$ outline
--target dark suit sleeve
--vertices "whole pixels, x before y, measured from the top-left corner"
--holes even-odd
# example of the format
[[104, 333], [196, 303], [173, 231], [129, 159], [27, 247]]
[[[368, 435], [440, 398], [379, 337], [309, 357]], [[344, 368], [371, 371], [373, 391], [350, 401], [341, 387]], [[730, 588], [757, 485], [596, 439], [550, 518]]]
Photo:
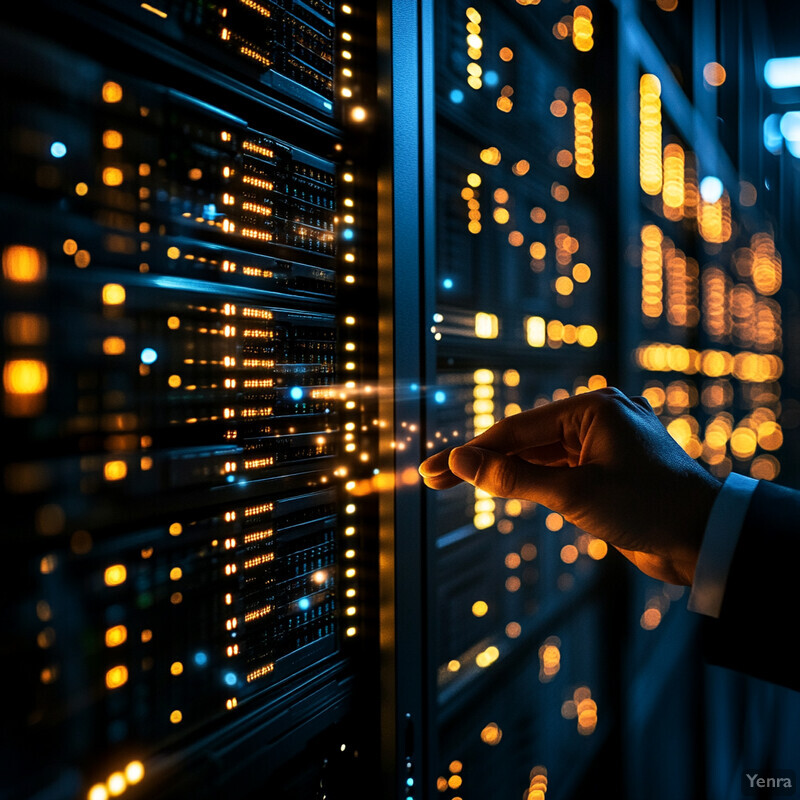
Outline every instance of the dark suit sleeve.
[[709, 662], [800, 691], [800, 656], [798, 652], [800, 581], [800, 493], [765, 481], [760, 481], [753, 494], [731, 564], [719, 619], [705, 618], [703, 624], [703, 654]]

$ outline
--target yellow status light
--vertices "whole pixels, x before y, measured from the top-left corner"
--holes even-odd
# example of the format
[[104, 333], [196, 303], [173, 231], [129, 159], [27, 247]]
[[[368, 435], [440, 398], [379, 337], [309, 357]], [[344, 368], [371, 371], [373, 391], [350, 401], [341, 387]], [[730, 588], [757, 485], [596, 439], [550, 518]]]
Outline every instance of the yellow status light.
[[127, 465], [125, 461], [119, 460], [108, 461], [104, 466], [104, 478], [109, 481], [115, 481], [124, 479], [127, 474]]
[[42, 361], [30, 359], [20, 359], [6, 362], [3, 369], [3, 382], [5, 391], [12, 395], [32, 395], [44, 392], [48, 384], [48, 372], [47, 367]]
[[118, 186], [122, 184], [124, 177], [122, 170], [116, 167], [107, 167], [103, 169], [102, 176], [103, 183], [108, 186]]
[[120, 585], [125, 582], [127, 575], [126, 567], [122, 564], [115, 564], [105, 569], [104, 576], [104, 580], [107, 586], [115, 586]]
[[118, 305], [124, 303], [126, 298], [126, 290], [121, 284], [111, 283], [105, 285], [102, 290], [102, 295], [103, 303], [107, 305]]
[[36, 248], [24, 245], [9, 245], [3, 249], [2, 258], [3, 275], [8, 280], [21, 283], [27, 283], [38, 282], [45, 277], [47, 265], [45, 254]]
[[122, 88], [117, 82], [109, 81], [104, 83], [102, 89], [102, 99], [108, 103], [115, 103], [121, 101], [123, 94]]
[[110, 689], [114, 689], [118, 688], [126, 683], [128, 678], [128, 671], [126, 666], [122, 665], [118, 665], [108, 670], [106, 674], [106, 686]]
[[129, 762], [124, 771], [125, 777], [129, 785], [134, 785], [138, 783], [143, 779], [145, 772], [144, 766], [142, 762], [137, 760]]
[[124, 643], [127, 639], [127, 628], [123, 625], [117, 625], [107, 629], [105, 636], [105, 643], [107, 647], [115, 647]]
[[92, 786], [87, 794], [87, 800], [106, 800], [109, 796], [108, 791], [105, 784], [99, 783]]
[[127, 782], [125, 776], [122, 772], [118, 771], [111, 774], [108, 779], [106, 785], [110, 796], [115, 797], [120, 795], [127, 789]]
[[499, 324], [497, 316], [493, 314], [484, 312], [478, 312], [475, 316], [475, 334], [478, 338], [489, 339], [497, 338], [499, 331]]
[[102, 139], [103, 145], [106, 149], [118, 149], [122, 147], [123, 141], [122, 134], [116, 130], [109, 129], [109, 130], [104, 131]]
[[544, 318], [537, 316], [531, 316], [526, 319], [525, 323], [527, 343], [532, 347], [543, 347], [546, 342], [546, 324]]
[[477, 617], [481, 617], [485, 616], [488, 611], [488, 604], [484, 601], [476, 601], [472, 606], [472, 611], [473, 615]]

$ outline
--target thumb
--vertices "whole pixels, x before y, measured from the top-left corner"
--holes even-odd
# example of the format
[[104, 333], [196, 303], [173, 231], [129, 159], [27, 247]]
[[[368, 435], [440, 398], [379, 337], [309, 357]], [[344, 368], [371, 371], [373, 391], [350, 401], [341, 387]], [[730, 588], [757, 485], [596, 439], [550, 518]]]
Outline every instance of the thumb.
[[527, 499], [534, 499], [534, 494], [541, 494], [536, 491], [540, 468], [515, 456], [510, 456], [475, 446], [462, 446], [453, 449], [449, 456], [448, 466], [453, 474], [496, 497]]

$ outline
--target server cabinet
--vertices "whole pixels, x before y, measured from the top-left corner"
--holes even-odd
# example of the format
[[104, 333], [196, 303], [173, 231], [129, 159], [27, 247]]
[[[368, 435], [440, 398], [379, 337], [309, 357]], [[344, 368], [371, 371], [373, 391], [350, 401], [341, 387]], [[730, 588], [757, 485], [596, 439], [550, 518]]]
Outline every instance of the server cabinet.
[[3, 24], [4, 125], [2, 206], [4, 503], [10, 556], [4, 563], [8, 628], [3, 647], [13, 692], [4, 715], [3, 786], [12, 797], [261, 796], [266, 787], [282, 797], [332, 796], [342, 784], [369, 783], [377, 773], [377, 666], [373, 528], [376, 503], [356, 490], [375, 470], [377, 427], [368, 387], [377, 375], [374, 352], [375, 158], [364, 145], [374, 124], [376, 11], [325, 2], [249, 2], [41, 3], [14, 9]]
[[[541, 404], [616, 383], [614, 332], [615, 231], [605, 211], [616, 203], [612, 166], [615, 161], [613, 59], [614, 9], [569, 4], [447, 2], [436, 5], [432, 35], [435, 43], [435, 208], [429, 233], [435, 244], [428, 268], [425, 318], [427, 402], [423, 448], [425, 455], [468, 440], [500, 419]], [[446, 492], [427, 494], [427, 534], [431, 541], [431, 659], [434, 667], [430, 791], [442, 797], [539, 795], [548, 790], [571, 797], [604, 758], [614, 765], [619, 686], [614, 664], [619, 645], [614, 605], [622, 599], [604, 543], [571, 526], [558, 514], [529, 502], [497, 499], [464, 483]]]

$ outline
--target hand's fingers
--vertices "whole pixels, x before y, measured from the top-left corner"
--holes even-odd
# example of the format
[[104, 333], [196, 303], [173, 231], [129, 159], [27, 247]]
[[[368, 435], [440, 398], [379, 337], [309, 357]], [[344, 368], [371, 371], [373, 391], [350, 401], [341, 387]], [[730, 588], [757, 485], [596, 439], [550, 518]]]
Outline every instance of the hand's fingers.
[[423, 478], [431, 477], [445, 473], [449, 473], [448, 457], [453, 448], [448, 448], [424, 460], [419, 467], [419, 471]]
[[[517, 454], [525, 460], [535, 464], [544, 464], [556, 466], [568, 466], [570, 462], [569, 457], [570, 455], [560, 442], [549, 445], [528, 448]], [[426, 484], [434, 488], [449, 488], [449, 486], [439, 485], [439, 478], [452, 477], [448, 461], [450, 454], [454, 448], [448, 448], [424, 460], [419, 467], [419, 471]], [[457, 479], [449, 484], [454, 485], [461, 481]], [[575, 460], [579, 453], [574, 453]], [[434, 484], [431, 479], [437, 479]]]
[[513, 455], [509, 456], [481, 448], [470, 446], [454, 448], [450, 455], [449, 464], [453, 474], [497, 497], [526, 499], [541, 503], [554, 510], [564, 509], [569, 504], [571, 479], [579, 468], [542, 466], [530, 463]]
[[459, 484], [463, 483], [462, 479], [456, 476], [448, 470], [448, 472], [432, 476], [423, 476], [423, 480], [426, 486], [432, 489], [441, 490], [448, 489]]

